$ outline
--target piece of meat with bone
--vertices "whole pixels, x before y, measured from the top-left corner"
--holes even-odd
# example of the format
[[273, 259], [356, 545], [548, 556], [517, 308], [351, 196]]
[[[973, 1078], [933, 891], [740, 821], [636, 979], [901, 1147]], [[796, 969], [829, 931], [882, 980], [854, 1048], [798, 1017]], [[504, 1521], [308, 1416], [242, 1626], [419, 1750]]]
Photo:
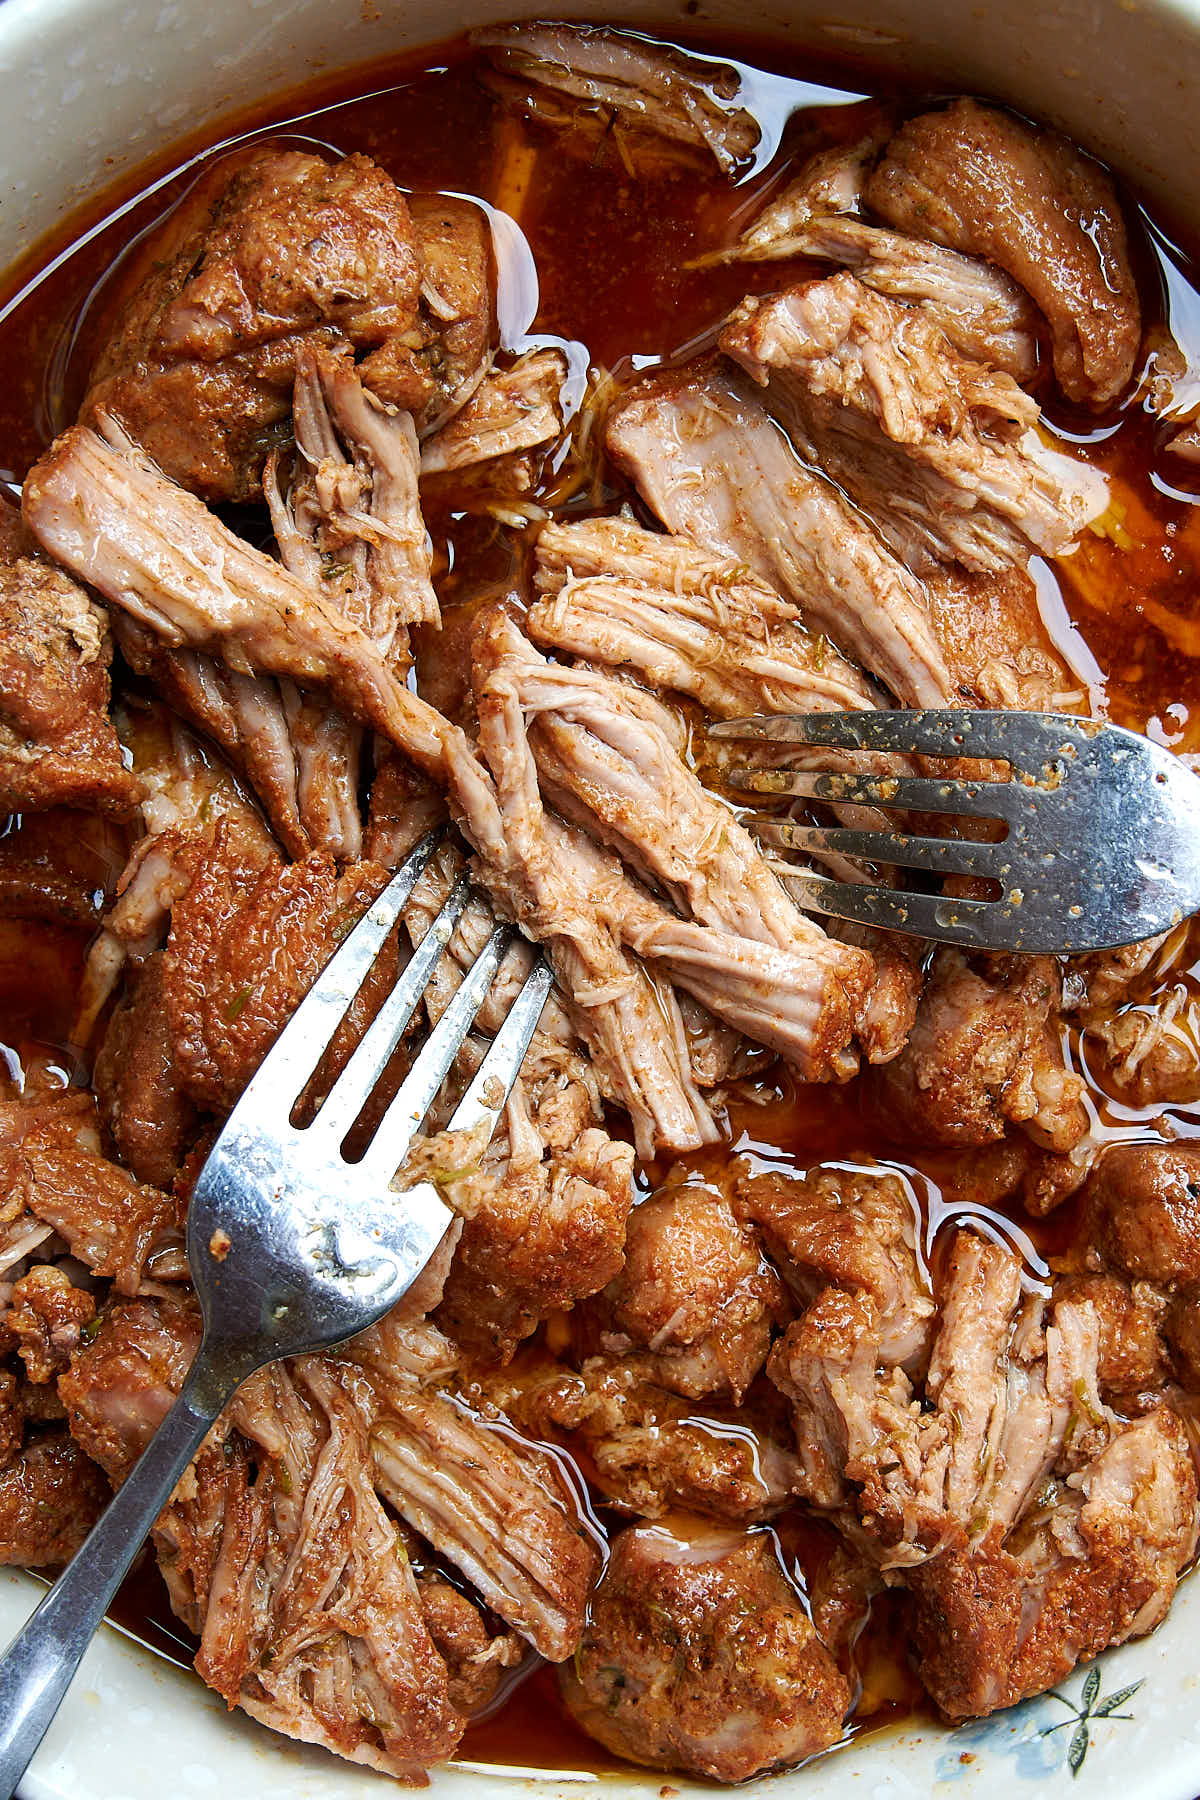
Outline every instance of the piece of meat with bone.
[[419, 254], [420, 282], [417, 310], [411, 326], [391, 334], [358, 365], [365, 385], [383, 401], [411, 413], [421, 439], [441, 429], [475, 394], [491, 367], [496, 324], [493, 298], [494, 276], [491, 235], [487, 215], [481, 205], [464, 197], [442, 194], [414, 194], [408, 203]]
[[934, 955], [911, 1036], [901, 1055], [871, 1076], [874, 1102], [892, 1133], [954, 1146], [982, 1145], [1002, 1139], [1011, 1123], [1041, 1146], [1060, 1153], [1071, 1150], [1088, 1133], [1082, 1078], [1064, 1065], [1059, 1016], [1062, 999], [1062, 974], [1051, 958], [971, 958], [953, 947], [940, 947]]
[[[586, 143], [613, 130], [628, 167], [637, 169], [639, 142], [647, 137], [665, 140], [673, 149], [712, 159], [727, 175], [752, 154], [762, 133], [751, 112], [738, 105], [742, 79], [734, 68], [710, 57], [693, 57], [635, 34], [601, 26], [528, 23], [474, 30], [471, 43], [484, 50], [501, 74], [500, 95], [535, 118], [580, 134]], [[632, 139], [626, 152], [625, 133]]]
[[943, 110], [922, 114], [902, 125], [867, 184], [866, 202], [886, 223], [967, 254], [980, 256], [1004, 270], [1028, 292], [1051, 328], [1055, 377], [1067, 398], [1098, 409], [1115, 400], [1132, 378], [1141, 338], [1141, 316], [1120, 203], [1109, 174], [1066, 139], [999, 109], [961, 98]]
[[608, 450], [667, 528], [693, 540], [712, 553], [745, 564], [798, 607], [805, 624], [827, 636], [908, 705], [937, 707], [954, 701], [954, 683], [932, 631], [921, 587], [836, 488], [800, 462], [745, 375], [708, 363], [642, 381], [608, 414]]
[[732, 254], [749, 261], [801, 256], [850, 269], [859, 281], [882, 296], [919, 307], [939, 327], [951, 345], [965, 357], [992, 366], [1024, 385], [1035, 377], [1038, 366], [1037, 310], [1024, 290], [1004, 272], [981, 259], [873, 225], [838, 208], [799, 215], [789, 187], [749, 228]]
[[517, 358], [508, 369], [492, 368], [463, 407], [420, 446], [420, 470], [422, 477], [444, 474], [543, 445], [559, 436], [563, 424], [560, 395], [567, 367], [560, 351], [535, 349]]
[[301, 687], [329, 687], [336, 702], [349, 714], [379, 731], [431, 775], [444, 774], [447, 742], [468, 750], [453, 727], [401, 683], [376, 645], [322, 596], [224, 527], [194, 496], [166, 480], [110, 419], [107, 436], [76, 426], [60, 437], [26, 479], [22, 501], [26, 520], [52, 554], [173, 647], [185, 646], [218, 654], [233, 668], [291, 678]]
[[691, 696], [719, 719], [768, 712], [873, 708], [883, 703], [881, 693], [823, 637], [808, 632], [798, 610], [744, 564], [707, 552], [685, 537], [653, 532], [619, 517], [547, 523], [536, 538], [535, 582], [539, 596], [528, 613], [527, 629], [538, 644], [636, 673], [653, 685]]
[[6, 503], [0, 503], [0, 814], [26, 812], [58, 807], [78, 807], [119, 814], [130, 811], [140, 796], [137, 779], [127, 767], [109, 715], [111, 643], [106, 615], [68, 575], [44, 558], [17, 515]]
[[691, 1185], [668, 1187], [637, 1206], [629, 1218], [623, 1269], [585, 1309], [588, 1325], [607, 1355], [637, 1354], [637, 1367], [653, 1382], [688, 1399], [715, 1396], [740, 1402], [767, 1359], [774, 1322], [787, 1312], [780, 1283], [763, 1259], [754, 1235], [736, 1220], [728, 1202], [719, 1192]]
[[1040, 409], [1009, 376], [959, 355], [927, 313], [873, 292], [846, 271], [822, 281], [800, 283], [776, 297], [743, 301], [720, 336], [720, 346], [763, 387], [767, 405], [805, 459], [820, 468], [858, 503], [911, 570], [926, 574], [944, 562], [993, 573], [1025, 564], [1032, 553], [1061, 554], [1108, 504], [1107, 483], [1086, 466], [1045, 448], [1036, 433]]
[[953, 1548], [909, 1574], [909, 1639], [922, 1681], [943, 1714], [951, 1720], [983, 1715], [1055, 1686], [1080, 1662], [1153, 1629], [1165, 1615], [1182, 1572], [1194, 1552], [1197, 1530], [1196, 1479], [1182, 1424], [1169, 1408], [1161, 1408], [1116, 1430], [1106, 1448], [1058, 1489], [1048, 1504], [1002, 1546], [991, 1542], [972, 1552]]
[[113, 415], [165, 473], [208, 500], [243, 501], [259, 497], [264, 457], [286, 434], [298, 348], [311, 341], [372, 349], [415, 330], [424, 270], [407, 203], [388, 175], [361, 154], [332, 163], [307, 151], [257, 146], [210, 165], [161, 230], [147, 238], [127, 275], [111, 335], [98, 354], [82, 413], [85, 421]]
[[64, 1090], [0, 1100], [0, 1272], [57, 1234], [93, 1275], [112, 1280], [120, 1293], [135, 1294], [144, 1280], [159, 1282], [186, 1278], [182, 1225], [177, 1205], [169, 1196], [143, 1185], [103, 1154], [95, 1100], [80, 1090]]
[[847, 1682], [818, 1638], [804, 1605], [783, 1572], [774, 1540], [769, 1534], [737, 1534], [683, 1517], [664, 1524], [630, 1526], [615, 1539], [607, 1568], [595, 1592], [588, 1624], [577, 1657], [561, 1676], [562, 1697], [575, 1721], [607, 1748], [636, 1763], [726, 1782], [743, 1780], [761, 1771], [810, 1757], [838, 1741], [851, 1698]]
[[66, 1564], [80, 1547], [110, 1500], [112, 1493], [100, 1470], [61, 1429], [31, 1437], [28, 1443], [0, 1468], [0, 1565], [39, 1567]]

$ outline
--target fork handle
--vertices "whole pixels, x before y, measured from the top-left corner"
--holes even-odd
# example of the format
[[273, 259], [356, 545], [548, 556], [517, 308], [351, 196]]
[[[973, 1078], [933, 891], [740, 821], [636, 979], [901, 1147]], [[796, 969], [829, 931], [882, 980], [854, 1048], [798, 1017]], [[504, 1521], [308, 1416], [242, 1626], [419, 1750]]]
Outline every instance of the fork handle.
[[51, 1723], [87, 1647], [134, 1558], [228, 1396], [213, 1399], [202, 1350], [176, 1402], [91, 1533], [0, 1658], [0, 1798], [9, 1800]]

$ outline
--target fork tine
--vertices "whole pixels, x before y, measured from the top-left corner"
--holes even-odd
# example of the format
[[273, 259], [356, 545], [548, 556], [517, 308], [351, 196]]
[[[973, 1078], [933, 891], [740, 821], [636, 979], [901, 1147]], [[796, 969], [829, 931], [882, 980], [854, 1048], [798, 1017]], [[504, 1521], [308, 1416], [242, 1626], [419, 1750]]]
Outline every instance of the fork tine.
[[862, 804], [920, 812], [985, 817], [1012, 820], [1028, 811], [1029, 797], [1023, 784], [999, 781], [976, 782], [918, 777], [734, 768], [724, 772], [722, 778], [734, 791], [774, 796], [792, 796], [815, 799], [834, 804]]
[[1019, 759], [1021, 767], [1028, 768], [1030, 748], [1043, 757], [1073, 754], [1095, 736], [1095, 722], [1066, 715], [1045, 715], [1025, 712], [957, 710], [952, 711], [897, 710], [784, 714], [720, 721], [708, 727], [714, 737], [799, 743], [815, 746], [937, 756]]
[[497, 926], [474, 962], [437, 1023], [385, 1113], [358, 1167], [365, 1178], [386, 1185], [391, 1181], [465, 1039], [503, 959], [517, 934], [511, 926]]
[[485, 1118], [495, 1124], [504, 1108], [528, 1050], [553, 982], [553, 971], [548, 961], [542, 956], [531, 971], [450, 1121], [448, 1129], [452, 1131], [471, 1131]]
[[877, 863], [887, 863], [924, 870], [936, 875], [963, 874], [1004, 879], [1004, 842], [993, 843], [796, 824], [784, 820], [748, 820], [759, 841], [808, 853], [828, 851]]
[[433, 971], [449, 943], [470, 898], [470, 881], [465, 877], [459, 880], [397, 979], [376, 1016], [330, 1090], [308, 1130], [324, 1137], [334, 1135], [339, 1143], [361, 1111], [371, 1091], [392, 1056], [404, 1030], [420, 1002]]
[[315, 1071], [345, 1013], [359, 991], [443, 835], [438, 829], [422, 839], [346, 938], [300, 1004], [247, 1085], [230, 1117], [231, 1121], [259, 1113], [263, 1107], [282, 1106], [288, 1113]]
[[787, 886], [799, 905], [805, 909], [885, 929], [972, 946], [988, 946], [990, 925], [1001, 903], [922, 894], [840, 882], [775, 861], [770, 864]]

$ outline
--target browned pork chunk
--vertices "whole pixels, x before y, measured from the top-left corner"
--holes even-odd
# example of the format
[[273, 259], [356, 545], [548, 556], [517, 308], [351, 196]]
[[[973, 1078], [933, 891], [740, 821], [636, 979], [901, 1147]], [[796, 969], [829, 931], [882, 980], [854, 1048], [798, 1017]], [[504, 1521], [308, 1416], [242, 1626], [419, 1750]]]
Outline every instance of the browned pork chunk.
[[404, 329], [388, 333], [361, 363], [362, 380], [379, 398], [412, 414], [421, 437], [437, 430], [472, 397], [490, 366], [495, 329], [491, 238], [484, 209], [468, 200], [448, 195], [412, 195], [409, 205], [419, 258], [420, 286], [415, 318]]
[[624, 1357], [634, 1351], [639, 1372], [670, 1391], [695, 1399], [705, 1396], [731, 1397], [738, 1404], [767, 1359], [773, 1321], [786, 1311], [779, 1282], [763, 1259], [752, 1233], [738, 1223], [727, 1200], [716, 1192], [693, 1185], [665, 1189], [636, 1207], [629, 1220], [623, 1268], [585, 1311], [605, 1353]]
[[1103, 1154], [1085, 1189], [1087, 1236], [1104, 1266], [1131, 1281], [1147, 1281], [1163, 1287], [1200, 1288], [1200, 1150], [1190, 1144], [1115, 1144]]
[[168, 1189], [199, 1131], [194, 1105], [184, 1091], [174, 1054], [165, 1003], [162, 952], [156, 952], [133, 976], [110, 1018], [94, 1069], [93, 1084], [108, 1134], [121, 1161], [143, 1182]]
[[766, 402], [800, 452], [854, 498], [911, 569], [927, 574], [941, 562], [959, 562], [971, 571], [994, 572], [1025, 563], [1034, 551], [1058, 555], [1107, 504], [1106, 484], [1083, 465], [1045, 449], [1036, 435], [1039, 408], [1009, 376], [960, 355], [927, 313], [873, 292], [847, 272], [822, 281], [802, 283], [773, 298], [744, 301], [721, 335], [720, 345], [765, 389]]
[[[751, 113], [736, 105], [741, 83], [736, 70], [718, 62], [698, 59], [630, 33], [584, 25], [524, 23], [472, 32], [472, 42], [487, 51], [503, 78], [496, 84], [502, 97], [536, 118], [578, 134], [585, 146], [612, 128], [620, 134], [627, 165], [635, 168], [645, 137], [663, 139], [672, 149], [712, 157], [726, 174], [752, 153], [761, 133]], [[623, 141], [626, 133], [632, 141], [627, 150]]]
[[[298, 863], [245, 861], [227, 830], [220, 830], [211, 849], [189, 851], [191, 881], [173, 906], [170, 936], [162, 960], [162, 996], [172, 1059], [179, 1085], [196, 1104], [212, 1111], [227, 1112], [330, 955], [386, 883], [386, 871], [374, 864], [355, 863], [340, 872], [330, 858], [314, 855]], [[395, 949], [381, 957], [353, 1003], [331, 1051], [334, 1056], [361, 1030], [395, 977]]]
[[607, 1568], [593, 1598], [590, 1620], [577, 1656], [561, 1676], [562, 1693], [570, 1712], [592, 1737], [633, 1762], [727, 1782], [741, 1780], [779, 1764], [800, 1761], [837, 1741], [850, 1700], [849, 1689], [783, 1572], [770, 1536], [735, 1534], [682, 1520], [670, 1529], [663, 1525], [630, 1527], [615, 1540]]
[[909, 1575], [911, 1641], [921, 1679], [941, 1711], [952, 1720], [988, 1713], [1054, 1686], [1080, 1661], [1153, 1629], [1166, 1614], [1180, 1575], [1194, 1551], [1197, 1528], [1196, 1479], [1182, 1424], [1168, 1408], [1163, 1407], [1117, 1431], [1105, 1449], [1057, 1491], [1057, 1498], [1003, 1545], [988, 1544], [973, 1552], [953, 1549]]
[[[494, 1363], [504, 1363], [543, 1320], [595, 1292], [621, 1267], [626, 1221], [633, 1197], [634, 1148], [606, 1133], [595, 1075], [577, 1048], [569, 1026], [552, 1000], [528, 1052], [497, 1131], [480, 1156], [477, 1143], [459, 1151], [454, 1133], [446, 1138], [439, 1183], [463, 1224], [436, 1317], [458, 1345]], [[482, 1055], [482, 1040], [465, 1045], [460, 1064]], [[427, 1009], [435, 1019], [454, 988], [449, 985]]]
[[111, 1491], [100, 1470], [60, 1428], [34, 1437], [0, 1468], [0, 1564], [36, 1567], [66, 1563], [81, 1545], [111, 1498]]
[[1058, 1024], [1062, 995], [1061, 973], [1050, 958], [973, 959], [945, 946], [935, 953], [911, 1037], [901, 1054], [873, 1077], [878, 1105], [892, 1132], [956, 1146], [977, 1145], [1002, 1139], [1009, 1124], [1017, 1125], [1039, 1145], [1057, 1152], [1069, 1151], [1084, 1137], [1089, 1123], [1082, 1103], [1083, 1079], [1065, 1067]]
[[264, 456], [286, 431], [297, 350], [304, 341], [346, 342], [365, 350], [413, 329], [417, 317], [423, 266], [406, 201], [387, 175], [362, 155], [333, 164], [308, 152], [257, 147], [211, 165], [130, 269], [114, 331], [97, 358], [83, 416], [113, 415], [168, 474], [209, 500], [245, 500], [259, 496]]
[[103, 1155], [94, 1099], [78, 1089], [0, 1100], [0, 1271], [18, 1262], [56, 1234], [93, 1274], [113, 1281], [120, 1293], [135, 1294], [143, 1279], [176, 1280], [186, 1276], [178, 1207], [168, 1196], [144, 1185]]
[[956, 567], [943, 568], [924, 583], [934, 632], [961, 692], [975, 704], [987, 708], [1041, 711], [1079, 711], [1087, 695], [1051, 638], [1041, 610], [1034, 577], [1014, 565], [1000, 574], [969, 574]]
[[1031, 295], [1050, 327], [1057, 380], [1068, 398], [1099, 408], [1114, 400], [1131, 379], [1140, 343], [1140, 310], [1121, 209], [1110, 176], [1077, 148], [1047, 129], [1034, 127], [1006, 112], [965, 99], [908, 121], [893, 138], [866, 188], [867, 204], [889, 224], [964, 253], [980, 256], [1007, 272]]
[[0, 504], [0, 814], [58, 807], [81, 807], [115, 813], [128, 812], [140, 797], [138, 783], [126, 764], [109, 716], [111, 645], [106, 615], [75, 582], [41, 555], [14, 511]]
[[822, 632], [907, 704], [938, 707], [954, 700], [954, 683], [933, 633], [920, 585], [835, 487], [802, 464], [744, 376], [709, 364], [640, 382], [610, 413], [606, 437], [611, 454], [669, 530], [690, 538], [715, 555], [743, 563], [795, 605], [809, 628]]

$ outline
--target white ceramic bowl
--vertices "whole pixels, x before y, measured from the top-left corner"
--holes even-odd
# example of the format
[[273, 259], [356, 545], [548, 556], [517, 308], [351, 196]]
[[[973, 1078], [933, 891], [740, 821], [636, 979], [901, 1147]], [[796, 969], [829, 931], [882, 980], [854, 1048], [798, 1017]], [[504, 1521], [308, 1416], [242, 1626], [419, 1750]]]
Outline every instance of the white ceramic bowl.
[[[0, 0], [0, 269], [6, 266], [80, 200], [192, 131], [271, 92], [521, 10], [521, 0], [295, 0]], [[1058, 125], [1123, 171], [1153, 204], [1200, 223], [1200, 0], [753, 0], [705, 0], [695, 22], [784, 35], [794, 42], [854, 49], [923, 74], [931, 86], [993, 94]], [[925, 1725], [881, 1731], [802, 1771], [772, 1778], [773, 1800], [914, 1800], [929, 1795], [965, 1800], [1070, 1794], [1077, 1800], [1191, 1800], [1200, 1790], [1200, 1582], [1186, 1582], [1163, 1629], [1069, 1677], [1059, 1692], [953, 1733]], [[198, 1680], [104, 1627], [23, 1785], [24, 1800], [155, 1800], [167, 1790], [178, 1800], [358, 1800], [396, 1784], [277, 1737], [224, 1707]], [[542, 1800], [577, 1795], [595, 1776], [540, 1776], [459, 1765], [433, 1776], [435, 1800], [487, 1800], [498, 1789], [529, 1785]], [[640, 23], [668, 34], [685, 21], [680, 0], [552, 0], [540, 11]], [[10, 1636], [42, 1591], [30, 1578], [0, 1570], [0, 1644]], [[602, 1777], [610, 1800], [654, 1800], [663, 1784], [661, 1775]]]

